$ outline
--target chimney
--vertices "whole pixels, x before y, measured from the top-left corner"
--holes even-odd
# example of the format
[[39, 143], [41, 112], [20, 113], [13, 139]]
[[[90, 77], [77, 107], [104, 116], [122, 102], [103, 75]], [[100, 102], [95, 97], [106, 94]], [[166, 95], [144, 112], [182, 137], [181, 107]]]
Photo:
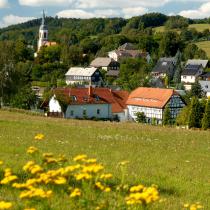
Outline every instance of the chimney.
[[88, 94], [90, 98], [93, 94], [93, 88], [90, 84], [88, 91]]

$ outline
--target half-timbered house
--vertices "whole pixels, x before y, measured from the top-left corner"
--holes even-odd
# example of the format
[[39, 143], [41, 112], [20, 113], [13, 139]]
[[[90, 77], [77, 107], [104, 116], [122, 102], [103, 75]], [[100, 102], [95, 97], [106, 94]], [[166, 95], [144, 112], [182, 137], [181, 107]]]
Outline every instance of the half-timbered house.
[[158, 124], [161, 124], [163, 119], [163, 114], [166, 107], [168, 105], [170, 109], [171, 115], [172, 118], [175, 119], [179, 113], [181, 109], [185, 106], [185, 103], [177, 92], [172, 89], [150, 88], [140, 87], [135, 90], [130, 94], [126, 104], [127, 104], [128, 112], [128, 119], [131, 120], [136, 120], [136, 113], [141, 112], [145, 114], [147, 122], [151, 124], [154, 118]]

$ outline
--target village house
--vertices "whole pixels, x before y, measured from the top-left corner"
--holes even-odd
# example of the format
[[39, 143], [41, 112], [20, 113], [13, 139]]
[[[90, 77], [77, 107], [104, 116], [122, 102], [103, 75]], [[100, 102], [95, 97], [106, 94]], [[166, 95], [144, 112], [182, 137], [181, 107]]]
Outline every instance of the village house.
[[203, 69], [204, 71], [202, 64], [187, 64], [181, 75], [181, 81], [184, 85], [186, 90], [191, 90], [192, 84], [195, 83], [198, 78], [203, 74]]
[[125, 121], [127, 118], [126, 106], [126, 102], [128, 98], [129, 93], [126, 91], [117, 90], [113, 90], [106, 88], [94, 88], [90, 86], [89, 88], [71, 88], [55, 89], [53, 97], [49, 100], [49, 116], [55, 116], [59, 113], [59, 117], [63, 111], [60, 103], [58, 98], [60, 94], [66, 100], [67, 104], [67, 108], [64, 114], [64, 118], [78, 118], [82, 119], [83, 118], [90, 119], [94, 118], [101, 119], [115, 119], [121, 121]]
[[163, 120], [163, 117], [164, 111], [167, 105], [169, 106], [171, 114], [172, 119], [175, 119], [179, 113], [181, 109], [185, 106], [185, 103], [177, 92], [172, 89], [150, 88], [140, 87], [130, 93], [129, 97], [126, 103], [127, 104], [128, 112], [128, 119], [131, 120], [136, 120], [136, 113], [141, 112], [145, 113], [147, 123], [151, 123], [155, 119], [157, 124], [161, 124]]
[[186, 64], [186, 66], [191, 65], [202, 65], [203, 69], [207, 68], [208, 62], [208, 60], [196, 59], [189, 59]]
[[209, 96], [210, 98], [210, 81], [208, 80], [199, 80], [200, 85], [201, 85], [202, 89], [208, 98]]
[[69, 70], [65, 75], [66, 79], [66, 83], [67, 85], [78, 84], [86, 84], [100, 86], [102, 83], [102, 77], [101, 73], [98, 68], [92, 67], [82, 68], [84, 67], [73, 67], [69, 69]]
[[140, 51], [135, 48], [133, 44], [129, 43], [125, 43], [125, 44], [119, 47], [118, 49], [108, 52], [108, 56], [114, 60], [118, 62], [119, 62], [124, 59], [129, 58], [141, 58], [145, 59], [148, 63], [151, 61], [151, 57], [150, 57], [149, 53]]
[[205, 72], [201, 75], [200, 76], [201, 80], [210, 81], [210, 72]]
[[151, 73], [151, 76], [154, 78], [162, 78], [162, 79], [166, 77], [167, 76], [171, 79], [172, 79], [175, 72], [176, 66], [176, 60], [173, 56], [172, 58], [160, 58], [159, 60], [153, 69]]
[[99, 57], [95, 59], [91, 62], [90, 66], [92, 67], [99, 68], [100, 68], [108, 72], [110, 70], [119, 70], [120, 66], [119, 62], [118, 62], [111, 58], [105, 57]]

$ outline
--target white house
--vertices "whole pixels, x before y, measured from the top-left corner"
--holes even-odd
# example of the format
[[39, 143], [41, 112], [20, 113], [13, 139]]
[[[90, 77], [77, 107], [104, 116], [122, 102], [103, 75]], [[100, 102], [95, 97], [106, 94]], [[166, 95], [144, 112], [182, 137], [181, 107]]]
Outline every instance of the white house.
[[189, 59], [186, 64], [186, 66], [191, 65], [203, 65], [201, 66], [205, 69], [206, 68], [208, 64], [208, 60], [196, 59]]
[[[89, 119], [93, 118], [104, 119], [113, 119], [117, 118], [121, 121], [127, 119], [126, 113], [127, 115], [126, 108], [126, 102], [129, 95], [127, 91], [114, 91], [107, 88], [92, 88], [91, 86], [88, 88], [70, 88], [54, 89], [54, 96], [50, 99], [49, 104], [49, 112], [50, 110], [49, 116], [55, 116], [54, 112], [55, 113], [60, 113], [64, 112], [65, 118], [85, 118]], [[66, 110], [63, 110], [59, 101], [59, 97], [66, 102], [67, 106]]]
[[175, 119], [179, 113], [181, 109], [186, 105], [178, 93], [172, 89], [150, 88], [140, 87], [135, 90], [130, 94], [128, 99], [126, 103], [128, 108], [128, 116], [129, 120], [136, 120], [136, 113], [138, 112], [142, 112], [145, 114], [147, 122], [151, 123], [154, 118], [156, 120], [158, 124], [161, 124], [163, 119], [163, 114], [166, 106], [168, 105], [170, 109], [172, 118]]
[[181, 75], [181, 82], [184, 83], [185, 88], [186, 90], [190, 90], [191, 89], [191, 85], [194, 83], [195, 83], [199, 76], [201, 76], [203, 73], [203, 67], [200, 63], [200, 65], [194, 65], [188, 64], [190, 65], [185, 66], [185, 68]]
[[206, 80], [200, 80], [199, 82], [201, 86], [207, 97], [210, 97], [210, 81]]
[[66, 83], [67, 85], [72, 84], [82, 84], [86, 83], [92, 85], [100, 85], [102, 81], [102, 76], [98, 68], [92, 67], [85, 68], [81, 67], [71, 67], [68, 72], [65, 74], [66, 78]]

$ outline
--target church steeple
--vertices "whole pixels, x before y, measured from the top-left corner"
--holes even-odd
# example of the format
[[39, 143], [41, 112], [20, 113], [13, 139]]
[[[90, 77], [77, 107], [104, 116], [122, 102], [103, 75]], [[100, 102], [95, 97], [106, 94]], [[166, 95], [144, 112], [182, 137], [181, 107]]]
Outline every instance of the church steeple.
[[38, 50], [39, 52], [40, 48], [48, 42], [48, 28], [46, 24], [45, 17], [45, 13], [43, 9], [43, 13], [41, 25], [39, 31], [39, 35], [38, 46]]

